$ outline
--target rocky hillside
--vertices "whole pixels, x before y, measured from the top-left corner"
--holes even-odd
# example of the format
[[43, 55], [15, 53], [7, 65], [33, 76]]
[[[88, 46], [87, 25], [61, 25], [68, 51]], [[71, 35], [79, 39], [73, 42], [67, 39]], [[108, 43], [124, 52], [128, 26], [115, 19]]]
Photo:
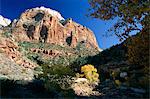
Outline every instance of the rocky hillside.
[[[10, 97], [11, 98], [16, 96], [25, 97], [45, 97], [44, 95], [38, 95], [38, 92], [35, 92], [36, 88], [33, 88], [37, 83], [37, 89], [44, 92], [47, 96], [46, 97], [60, 97], [60, 94], [69, 95], [70, 90], [72, 83], [72, 78], [74, 78], [73, 83], [76, 79], [74, 70], [78, 67], [73, 68], [72, 65], [77, 60], [81, 61], [80, 59], [90, 56], [94, 56], [102, 50], [98, 46], [96, 39], [93, 32], [89, 29], [75, 22], [70, 18], [65, 20], [58, 12], [48, 8], [42, 7], [38, 8], [29, 9], [21, 14], [20, 18], [14, 20], [11, 24], [7, 26], [3, 26], [0, 30], [0, 81], [4, 85], [2, 88], [2, 94], [1, 96], [6, 98]], [[92, 92], [93, 88], [88, 81], [85, 79], [87, 82], [86, 87], [83, 86], [85, 90], [90, 94], [86, 95], [95, 94]], [[76, 87], [71, 88], [77, 92], [78, 87], [82, 89], [82, 86], [75, 84]], [[70, 88], [66, 88], [66, 84], [68, 87], [68, 82], [70, 87]], [[75, 94], [71, 90], [71, 95]], [[89, 87], [90, 91], [85, 88]], [[26, 86], [27, 83], [30, 86]], [[31, 86], [32, 88], [26, 88]], [[84, 91], [83, 94], [87, 94]], [[26, 93], [26, 96], [23, 94]], [[53, 78], [49, 78], [52, 76]]]
[[20, 52], [19, 53], [19, 48], [21, 48], [17, 45], [19, 44], [12, 38], [14, 37], [9, 37], [9, 38], [3, 33], [4, 32], [0, 30], [0, 77], [3, 77], [8, 79], [17, 80], [32, 80], [34, 78], [33, 69], [38, 66], [37, 64], [33, 62], [28, 59]]
[[[0, 67], [0, 73], [2, 77], [4, 77], [15, 80], [33, 80], [34, 78], [34, 69], [43, 64], [51, 65], [52, 66], [58, 64], [63, 66], [67, 66], [71, 64], [79, 57], [84, 57], [96, 55], [100, 50], [93, 32], [89, 29], [75, 22], [70, 18], [65, 20], [61, 15], [60, 13], [54, 10], [48, 8], [42, 7], [36, 7], [38, 8], [33, 8], [27, 10], [21, 14], [20, 18], [16, 19], [10, 24], [10, 21], [2, 17], [3, 18], [0, 17], [2, 19], [1, 23], [3, 26], [0, 30], [0, 55], [1, 55], [0, 59], [2, 67]], [[12, 75], [16, 72], [18, 72], [20, 77], [16, 78], [17, 75]], [[5, 22], [7, 24], [2, 24]], [[5, 73], [3, 73], [7, 71], [9, 72]], [[25, 73], [26, 75], [23, 74]], [[30, 76], [27, 75], [29, 74]]]

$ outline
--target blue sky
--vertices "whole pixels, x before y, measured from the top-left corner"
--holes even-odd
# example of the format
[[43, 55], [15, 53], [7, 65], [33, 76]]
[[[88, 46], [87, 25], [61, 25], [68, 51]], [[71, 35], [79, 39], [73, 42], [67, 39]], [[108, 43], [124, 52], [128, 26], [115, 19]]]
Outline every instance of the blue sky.
[[0, 15], [1, 15], [12, 20], [16, 18], [19, 18], [20, 14], [26, 10], [26, 9], [43, 6], [56, 10], [61, 13], [61, 14], [65, 19], [67, 18], [71, 18], [76, 22], [81, 24], [89, 28], [93, 31], [95, 35], [100, 48], [104, 49], [108, 48], [113, 45], [119, 43], [120, 43], [118, 38], [114, 35], [115, 36], [108, 36], [110, 37], [103, 36], [107, 31], [113, 24], [115, 22], [114, 20], [110, 21], [104, 21], [97, 19], [92, 18], [85, 16], [88, 14], [88, 10], [90, 7], [88, 3], [88, 0], [0, 0]]

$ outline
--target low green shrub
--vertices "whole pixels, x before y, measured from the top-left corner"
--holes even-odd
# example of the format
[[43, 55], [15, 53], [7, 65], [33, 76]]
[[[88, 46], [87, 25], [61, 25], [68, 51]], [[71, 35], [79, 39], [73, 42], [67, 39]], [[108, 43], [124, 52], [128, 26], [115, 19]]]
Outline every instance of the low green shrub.
[[[68, 98], [68, 95], [74, 96], [74, 92], [72, 92], [71, 88], [70, 90], [72, 82], [71, 78], [76, 74], [70, 69], [70, 67], [69, 66], [57, 65], [59, 64], [55, 65], [52, 65], [52, 66], [47, 63], [42, 64], [41, 66], [43, 70], [43, 74], [40, 75], [39, 78], [44, 81], [45, 88], [46, 88], [48, 92], [52, 93], [52, 97], [63, 97], [67, 96]], [[71, 91], [71, 95], [70, 93]]]
[[12, 33], [10, 32], [4, 32], [3, 35], [8, 38], [12, 36]]
[[72, 69], [71, 71], [71, 69], [69, 66], [55, 65], [51, 66], [48, 64], [44, 64], [40, 65], [42, 66], [44, 74], [41, 76], [45, 76], [44, 77], [48, 75], [46, 74], [53, 75], [57, 75], [59, 77], [66, 75], [72, 76], [76, 73], [74, 73]]

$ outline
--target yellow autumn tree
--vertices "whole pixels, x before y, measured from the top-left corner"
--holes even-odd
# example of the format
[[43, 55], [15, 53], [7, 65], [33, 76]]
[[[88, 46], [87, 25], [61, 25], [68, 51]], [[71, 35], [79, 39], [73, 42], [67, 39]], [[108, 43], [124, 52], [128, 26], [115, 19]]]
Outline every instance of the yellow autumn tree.
[[89, 65], [85, 65], [81, 67], [81, 72], [84, 73], [80, 75], [83, 77], [84, 76], [86, 78], [91, 82], [98, 82], [99, 80], [99, 73], [98, 75], [97, 70], [93, 65], [87, 64]]

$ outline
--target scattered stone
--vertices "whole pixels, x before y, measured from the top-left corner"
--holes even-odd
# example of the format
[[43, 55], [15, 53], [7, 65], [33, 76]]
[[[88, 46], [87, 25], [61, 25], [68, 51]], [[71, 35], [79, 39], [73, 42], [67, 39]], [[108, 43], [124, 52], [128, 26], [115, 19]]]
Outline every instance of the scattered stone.
[[93, 95], [94, 96], [99, 96], [103, 94], [99, 93], [101, 92], [95, 91], [94, 90], [95, 87], [85, 78], [77, 78], [74, 83], [73, 83], [71, 87], [72, 87], [72, 88], [75, 92], [76, 95], [81, 96], [89, 96]]
[[146, 91], [143, 89], [135, 88], [131, 87], [130, 89], [133, 91], [137, 93], [142, 93], [143, 95]]
[[127, 76], [127, 72], [121, 72], [120, 75], [121, 78], [125, 78]]

